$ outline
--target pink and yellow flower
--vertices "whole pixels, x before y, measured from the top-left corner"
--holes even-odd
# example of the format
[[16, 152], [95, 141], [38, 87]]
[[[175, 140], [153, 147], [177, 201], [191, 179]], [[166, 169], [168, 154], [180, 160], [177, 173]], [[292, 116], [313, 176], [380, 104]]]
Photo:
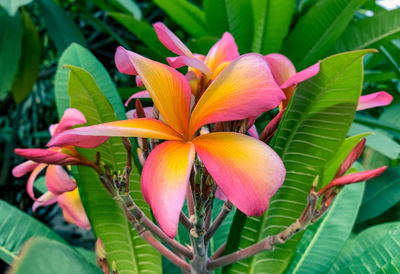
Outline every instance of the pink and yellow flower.
[[166, 234], [171, 237], [175, 236], [179, 220], [179, 216], [185, 200], [189, 178], [195, 158], [197, 154], [220, 189], [237, 208], [249, 216], [260, 216], [267, 209], [269, 200], [281, 185], [285, 177], [285, 169], [281, 160], [273, 150], [262, 142], [252, 137], [237, 133], [225, 132], [207, 133], [198, 137], [198, 130], [205, 125], [224, 121], [241, 120], [251, 116], [256, 116], [279, 105], [286, 97], [274, 80], [269, 67], [263, 56], [256, 54], [246, 54], [232, 61], [211, 83], [191, 111], [191, 90], [187, 79], [175, 69], [119, 47], [116, 54], [116, 63], [121, 72], [139, 75], [165, 122], [149, 118], [130, 119], [86, 127], [65, 131], [52, 139], [50, 145], [63, 145], [67, 144], [82, 145], [80, 138], [87, 136], [117, 136], [161, 139], [166, 141], [157, 146], [150, 154], [144, 165], [141, 182], [144, 198], [149, 203], [158, 222]]
[[[39, 206], [46, 206], [58, 202], [63, 211], [65, 220], [86, 229], [90, 229], [90, 224], [83, 207], [75, 181], [71, 178], [62, 166], [69, 165], [85, 164], [85, 159], [83, 159], [71, 145], [66, 144], [61, 147], [53, 147], [46, 149], [15, 149], [15, 153], [29, 160], [15, 167], [12, 172], [15, 177], [21, 177], [30, 172], [31, 174], [28, 179], [27, 188], [28, 195], [34, 200], [33, 208], [34, 212]], [[86, 120], [82, 113], [75, 109], [69, 109], [66, 110], [59, 124], [50, 126], [50, 132], [53, 138], [62, 132], [71, 129], [73, 126], [86, 123]], [[38, 198], [35, 197], [33, 189], [36, 178], [44, 168], [47, 168], [45, 175], [46, 184], [48, 191]], [[104, 142], [107, 138], [82, 138], [81, 142], [86, 142], [87, 145], [93, 146], [97, 146]]]

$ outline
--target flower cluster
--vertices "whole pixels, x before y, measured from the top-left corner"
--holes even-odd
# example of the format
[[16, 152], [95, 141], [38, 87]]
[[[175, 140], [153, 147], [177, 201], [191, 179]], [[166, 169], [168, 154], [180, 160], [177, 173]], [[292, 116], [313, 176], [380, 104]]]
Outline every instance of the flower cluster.
[[[319, 63], [297, 73], [294, 66], [285, 56], [278, 54], [271, 54], [264, 56], [254, 53], [240, 55], [233, 38], [228, 32], [212, 47], [206, 56], [192, 53], [163, 23], [155, 23], [154, 28], [161, 42], [178, 56], [166, 58], [170, 66], [153, 61], [119, 46], [115, 56], [116, 66], [120, 72], [131, 75], [135, 75], [138, 86], [144, 85], [146, 89], [133, 95], [128, 101], [137, 98], [150, 97], [154, 104], [153, 108], [141, 109], [128, 113], [131, 119], [72, 129], [73, 122], [59, 129], [61, 122], [49, 143], [50, 148], [44, 151], [57, 151], [61, 149], [62, 153], [71, 146], [92, 148], [106, 141], [109, 136], [132, 137], [142, 138], [146, 144], [148, 138], [154, 140], [150, 146], [150, 153], [143, 158], [144, 165], [141, 180], [143, 196], [150, 205], [160, 226], [168, 236], [175, 237], [180, 215], [188, 190], [190, 178], [196, 175], [193, 166], [196, 161], [202, 164], [215, 182], [214, 194], [218, 197], [228, 199], [240, 210], [250, 216], [260, 216], [267, 209], [269, 201], [283, 183], [285, 176], [285, 168], [280, 158], [267, 144], [273, 135], [296, 87], [299, 83], [316, 75], [319, 71]], [[390, 95], [382, 92], [360, 98], [358, 110], [390, 103]], [[254, 125], [256, 118], [261, 114], [279, 106], [280, 113], [271, 121], [259, 136]], [[73, 190], [76, 185], [71, 181], [61, 185], [52, 182], [49, 174], [48, 187], [52, 201], [62, 193]], [[45, 165], [27, 162], [19, 174], [32, 170], [31, 166], [42, 169]], [[18, 154], [38, 162], [52, 163], [22, 153], [19, 149]], [[187, 73], [183, 75], [175, 69], [185, 66], [189, 67]], [[60, 173], [62, 168], [50, 165], [47, 172], [52, 174], [56, 168]], [[44, 203], [44, 198], [40, 197], [36, 203]], [[31, 181], [27, 184], [30, 190], [32, 183]], [[76, 155], [68, 152], [69, 157]]]

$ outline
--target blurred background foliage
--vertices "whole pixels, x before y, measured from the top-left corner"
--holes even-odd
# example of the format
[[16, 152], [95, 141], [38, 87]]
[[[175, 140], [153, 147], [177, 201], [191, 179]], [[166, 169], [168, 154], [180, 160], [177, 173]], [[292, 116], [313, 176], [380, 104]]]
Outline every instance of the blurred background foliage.
[[[267, 0], [192, 0], [134, 0], [0, 0], [0, 164], [0, 198], [15, 206], [54, 228], [72, 243], [89, 247], [93, 244], [94, 237], [74, 228], [53, 221], [60, 213], [56, 206], [41, 209], [32, 214], [31, 208], [32, 202], [26, 192], [26, 177], [16, 179], [11, 174], [11, 169], [23, 160], [12, 153], [14, 148], [30, 148], [43, 147], [49, 138], [48, 126], [58, 121], [54, 92], [54, 79], [59, 59], [65, 49], [74, 42], [90, 50], [104, 66], [116, 84], [121, 97], [124, 101], [137, 90], [133, 78], [118, 73], [114, 63], [114, 51], [119, 45], [164, 63], [166, 56], [173, 56], [158, 40], [151, 24], [161, 20], [196, 53], [206, 53], [225, 31], [230, 31], [234, 36], [241, 53], [253, 51], [264, 54], [279, 52], [290, 57], [298, 71], [330, 55], [344, 51], [368, 48], [378, 49], [378, 53], [368, 55], [364, 60], [365, 72], [363, 95], [384, 89], [395, 98], [390, 106], [357, 113], [349, 135], [353, 135], [370, 131], [375, 133], [367, 137], [367, 147], [360, 161], [365, 169], [371, 169], [386, 164], [390, 167], [384, 175], [367, 183], [363, 198], [351, 233], [355, 235], [369, 227], [388, 222], [400, 221], [400, 171], [399, 166], [400, 142], [400, 11], [398, 1], [362, 0], [283, 0], [279, 1]], [[258, 120], [258, 127], [265, 125], [274, 114], [269, 114]]]

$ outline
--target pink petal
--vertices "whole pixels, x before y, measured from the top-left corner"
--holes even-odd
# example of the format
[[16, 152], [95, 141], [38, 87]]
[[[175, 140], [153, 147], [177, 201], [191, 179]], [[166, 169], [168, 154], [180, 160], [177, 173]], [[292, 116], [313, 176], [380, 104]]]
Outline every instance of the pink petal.
[[183, 206], [186, 195], [190, 173], [193, 164], [195, 153], [193, 144], [189, 142], [186, 143], [173, 141], [167, 141], [156, 147], [150, 154], [144, 165], [141, 182], [142, 190], [144, 198], [151, 207], [155, 217], [163, 231], [171, 238], [175, 237], [179, 221], [179, 217]]
[[143, 86], [143, 83], [140, 77], [140, 76], [137, 75], [135, 79], [137, 87]]
[[127, 107], [129, 103], [132, 99], [143, 98], [151, 98], [151, 97], [148, 91], [147, 90], [143, 90], [143, 91], [138, 92], [134, 94], [125, 102], [124, 106]]
[[174, 68], [179, 68], [185, 66], [191, 67], [197, 69], [203, 73], [208, 76], [211, 76], [212, 72], [211, 70], [204, 62], [193, 57], [183, 56], [179, 56], [177, 57], [168, 57], [167, 60], [169, 65]]
[[191, 57], [193, 57], [193, 55], [191, 52], [176, 35], [171, 32], [163, 23], [159, 22], [155, 23], [153, 26], [160, 41], [164, 46], [170, 50], [178, 55], [183, 55]]
[[74, 224], [85, 229], [90, 229], [90, 223], [84, 209], [79, 193], [78, 188], [75, 189], [75, 190], [61, 194], [58, 198], [58, 202], [63, 211], [64, 218], [66, 221]]
[[388, 167], [384, 166], [379, 168], [371, 170], [360, 172], [354, 173], [341, 177], [335, 179], [330, 183], [320, 190], [318, 193], [320, 195], [324, 193], [328, 190], [334, 187], [341, 186], [354, 183], [366, 181], [378, 176], [382, 174], [387, 168]]
[[299, 72], [292, 76], [280, 86], [282, 87], [280, 88], [285, 89], [294, 86], [295, 86], [304, 81], [318, 74], [320, 67], [320, 62], [317, 63]]
[[64, 169], [63, 167], [55, 165], [49, 165], [46, 171], [46, 184], [49, 191], [55, 195], [59, 195], [65, 192], [67, 192], [71, 191], [76, 188], [76, 184]]
[[265, 55], [265, 59], [268, 63], [270, 67], [272, 73], [275, 80], [279, 86], [281, 85], [291, 77], [296, 74], [296, 70], [294, 66], [290, 60], [285, 56], [281, 54], [276, 53]]
[[210, 67], [213, 72], [216, 71], [219, 66], [224, 63], [232, 61], [238, 57], [239, 57], [239, 53], [238, 48], [234, 40], [233, 36], [229, 33], [225, 32], [220, 40], [215, 44], [213, 46], [208, 53], [206, 57], [205, 63]]
[[56, 135], [63, 131], [71, 129], [72, 127], [76, 125], [85, 124], [86, 120], [84, 116], [79, 110], [73, 108], [70, 108], [66, 109], [60, 121], [56, 127], [54, 131], [53, 135]]
[[335, 175], [335, 178], [341, 177], [353, 164], [361, 155], [363, 151], [365, 146], [366, 140], [364, 137], [351, 151], [345, 159], [337, 171]]
[[241, 56], [227, 66], [211, 84], [200, 98], [193, 111], [190, 120], [190, 136], [193, 136], [197, 129], [206, 124], [234, 120], [240, 120], [258, 115], [265, 111], [270, 110], [278, 106], [285, 97], [283, 92], [278, 86], [274, 80], [268, 65], [261, 54], [246, 54]]
[[50, 192], [46, 192], [36, 200], [33, 204], [32, 209], [34, 213], [38, 207], [43, 206], [47, 206], [53, 204], [57, 201], [57, 196]]
[[133, 52], [125, 50], [123, 47], [118, 47], [115, 54], [115, 63], [118, 70], [122, 73], [130, 75], [137, 75], [137, 73], [133, 65], [130, 60], [130, 56], [131, 54], [132, 56]]
[[34, 195], [33, 186], [36, 179], [36, 178], [45, 167], [47, 167], [47, 164], [39, 164], [32, 172], [27, 182], [27, 192], [30, 197], [34, 200], [36, 200], [35, 196]]
[[32, 160], [39, 163], [53, 164], [60, 165], [66, 165], [77, 164], [81, 163], [80, 159], [60, 152], [62, 148], [51, 148], [49, 149], [15, 149], [14, 152], [18, 155], [27, 159]]
[[[145, 107], [143, 108], [145, 113], [146, 118], [153, 118], [153, 107]], [[126, 114], [127, 118], [130, 119], [138, 118], [136, 111], [136, 109], [135, 109], [128, 111]]]
[[254, 138], [258, 139], [259, 138], [256, 126], [253, 124], [247, 131], [248, 134]]
[[360, 97], [357, 108], [357, 111], [376, 107], [389, 105], [392, 102], [393, 98], [390, 94], [384, 91], [379, 91], [381, 92], [376, 92], [371, 94], [365, 95]]
[[[55, 137], [50, 144], [51, 145], [63, 146], [65, 144], [69, 144], [80, 147], [90, 148], [90, 143], [87, 143], [86, 140], [90, 140], [90, 137], [95, 136], [106, 136], [129, 137], [151, 138], [155, 139], [172, 140], [181, 140], [182, 136], [180, 135], [170, 127], [164, 123], [154, 119], [146, 118], [140, 118], [136, 119], [131, 119], [106, 123], [92, 126], [76, 128], [62, 133]], [[88, 138], [83, 138], [84, 142], [82, 140], [82, 136], [88, 136]], [[109, 137], [104, 137], [106, 141]]]
[[268, 206], [269, 200], [283, 183], [285, 176], [285, 169], [281, 160], [277, 154], [268, 146], [262, 142], [252, 137], [236, 133], [224, 132], [219, 132], [202, 135], [193, 140], [197, 152], [202, 161], [218, 186], [231, 202], [247, 215], [251, 216], [255, 215], [258, 216], [262, 215]]
[[281, 110], [266, 126], [261, 134], [259, 139], [265, 142], [270, 140], [272, 136], [278, 127], [283, 116], [285, 111], [283, 110]]
[[227, 201], [227, 197], [226, 196], [221, 189], [222, 188], [217, 187], [215, 194], [215, 197], [221, 200], [226, 201]]
[[21, 177], [30, 172], [34, 170], [39, 164], [39, 163], [29, 160], [20, 164], [13, 168], [12, 173], [14, 177]]

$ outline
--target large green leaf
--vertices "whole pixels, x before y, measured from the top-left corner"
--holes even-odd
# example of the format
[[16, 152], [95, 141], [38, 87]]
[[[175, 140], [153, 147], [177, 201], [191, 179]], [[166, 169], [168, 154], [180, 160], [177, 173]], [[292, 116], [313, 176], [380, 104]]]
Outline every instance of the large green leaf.
[[57, 49], [60, 54], [73, 43], [77, 43], [83, 46], [86, 46], [86, 42], [83, 35], [80, 30], [71, 18], [65, 13], [63, 9], [54, 2], [50, 0], [37, 0], [41, 16], [44, 18], [46, 25], [47, 30], [49, 35]]
[[399, 271], [393, 271], [391, 264], [395, 264], [399, 265], [400, 261], [400, 244], [399, 240], [400, 234], [400, 222], [394, 223], [387, 223], [371, 227], [362, 232], [344, 248], [336, 260], [334, 264], [328, 273], [332, 274], [337, 273], [378, 273], [378, 271], [382, 271], [385, 273], [396, 273]]
[[[107, 253], [107, 258], [110, 264], [115, 261], [119, 272], [126, 273], [138, 273], [142, 272], [159, 273], [161, 269], [161, 257], [151, 246], [141, 239], [128, 221], [124, 213], [116, 201], [114, 201], [101, 184], [96, 173], [88, 167], [78, 166], [79, 176], [78, 185], [83, 197], [84, 206], [97, 237], [101, 238]], [[117, 120], [117, 116], [109, 102], [100, 90], [93, 77], [84, 69], [72, 66], [67, 66], [70, 70], [68, 82], [68, 89], [71, 107], [78, 109], [85, 115], [88, 125], [103, 123]], [[94, 159], [95, 150], [100, 152], [102, 159], [112, 171], [122, 172], [125, 166], [126, 154], [124, 147], [120, 138], [111, 138], [106, 143], [94, 150], [78, 149], [87, 159]], [[143, 199], [140, 189], [140, 179], [137, 170], [134, 166], [131, 175], [131, 194], [138, 206], [142, 208], [146, 215], [150, 217], [150, 209]]]
[[295, 9], [296, 1], [294, 0], [252, 0], [254, 19], [254, 35], [252, 47], [252, 51], [258, 52], [264, 54], [279, 52], [283, 42], [284, 37], [287, 35]]
[[0, 258], [4, 261], [9, 264], [17, 258], [23, 244], [29, 239], [36, 236], [42, 236], [64, 242], [64, 241], [59, 235], [49, 228], [24, 212], [21, 211], [15, 207], [0, 199]]
[[180, 26], [188, 33], [192, 36], [198, 38], [196, 37], [206, 36], [207, 34], [205, 24], [205, 15], [203, 11], [193, 4], [186, 0], [154, 0], [154, 3], [164, 10], [168, 15], [173, 20]]
[[[269, 235], [278, 233], [294, 222], [305, 208], [307, 195], [316, 176], [321, 176], [325, 165], [335, 154], [340, 147], [345, 138], [354, 116], [362, 85], [362, 56], [369, 52], [365, 50], [340, 54], [327, 58], [321, 62], [319, 74], [299, 85], [287, 110], [272, 146], [282, 159], [286, 169], [286, 178], [284, 184], [272, 198], [267, 212], [260, 218], [246, 218], [240, 239], [236, 239], [238, 248], [243, 248], [260, 241]], [[286, 244], [278, 246], [273, 252], [263, 252], [232, 266], [230, 270], [242, 273], [258, 273], [266, 269], [272, 272], [282, 272], [286, 267], [299, 240], [299, 235], [289, 240]], [[233, 227], [240, 227], [240, 223], [234, 222]]]
[[328, 51], [333, 45], [343, 32], [357, 10], [366, 0], [321, 0], [316, 3], [298, 22], [285, 41], [283, 46], [282, 51], [295, 65], [297, 69], [302, 69], [323, 58]]
[[22, 40], [22, 50], [21, 57], [19, 63], [19, 67], [11, 88], [11, 92], [13, 96], [16, 103], [22, 102], [30, 93], [37, 79], [39, 73], [41, 56], [41, 43], [38, 32], [29, 15], [30, 14], [24, 11], [23, 10], [22, 14], [24, 29]]
[[376, 46], [377, 44], [392, 38], [398, 36], [400, 32], [400, 8], [394, 10], [381, 12], [375, 15], [351, 24], [349, 26], [334, 46], [334, 51], [337, 52], [367, 48]]
[[32, 2], [34, 0], [0, 0], [0, 6], [1, 6], [7, 11], [10, 16], [14, 16], [16, 13], [19, 7], [26, 5]]
[[90, 263], [74, 249], [60, 242], [41, 237], [37, 237], [27, 242], [22, 249], [21, 260], [15, 261], [12, 266], [10, 273], [15, 274], [23, 274], [27, 273], [36, 274], [54, 274], [52, 273], [66, 274], [75, 273], [73, 274], [102, 273], [101, 269]]
[[21, 50], [23, 30], [20, 13], [16, 13], [13, 17], [9, 16], [4, 10], [0, 10], [0, 26], [2, 26], [0, 29], [0, 72], [1, 70], [0, 79], [0, 96], [8, 92], [12, 86], [13, 80], [18, 69], [19, 61], [21, 54]]
[[207, 30], [209, 34], [216, 36], [222, 36], [223, 33], [229, 29], [228, 19], [225, 6], [225, 0], [203, 0], [203, 8], [205, 13], [206, 23]]
[[[350, 185], [345, 187], [335, 199], [326, 215], [321, 221], [315, 224], [318, 228], [314, 231], [307, 229], [298, 247], [304, 247], [296, 250], [293, 261], [286, 273], [315, 273], [316, 269], [320, 273], [324, 273], [328, 270], [343, 247], [351, 232], [362, 200], [365, 184], [359, 184]], [[311, 239], [302, 245], [303, 239]]]
[[58, 115], [61, 118], [66, 108], [70, 107], [68, 91], [67, 92], [69, 70], [62, 67], [65, 65], [72, 65], [80, 67], [88, 71], [93, 77], [96, 83], [101, 89], [101, 90], [113, 107], [117, 117], [119, 120], [126, 119], [125, 111], [117, 90], [111, 78], [104, 67], [89, 50], [77, 44], [73, 43], [63, 53], [59, 61], [55, 79], [55, 98], [57, 107]]
[[137, 20], [131, 16], [125, 14], [113, 12], [108, 13], [116, 20], [120, 23], [127, 29], [133, 33], [136, 36], [157, 55], [158, 59], [163, 59], [164, 61], [166, 56], [170, 56], [172, 53], [168, 50], [166, 48], [159, 40], [152, 26], [148, 22], [144, 21]]
[[400, 166], [396, 167], [392, 167], [385, 171], [385, 173], [378, 177], [373, 179], [367, 183], [363, 200], [357, 220], [357, 222], [361, 222], [375, 217], [379, 215], [387, 210], [396, 204], [400, 201]]
[[252, 5], [252, 1], [232, 0], [225, 0], [225, 7], [228, 21], [229, 31], [234, 37], [239, 49], [240, 54], [246, 53], [250, 51], [253, 38], [254, 30], [254, 21]]
[[363, 133], [368, 132], [373, 132], [374, 134], [367, 136], [366, 139], [367, 139], [366, 146], [370, 147], [377, 151], [394, 160], [399, 158], [400, 154], [400, 146], [397, 142], [393, 140], [392, 136], [391, 136], [384, 131], [379, 129], [373, 129], [364, 125], [357, 123], [352, 123], [349, 133], [351, 135]]

